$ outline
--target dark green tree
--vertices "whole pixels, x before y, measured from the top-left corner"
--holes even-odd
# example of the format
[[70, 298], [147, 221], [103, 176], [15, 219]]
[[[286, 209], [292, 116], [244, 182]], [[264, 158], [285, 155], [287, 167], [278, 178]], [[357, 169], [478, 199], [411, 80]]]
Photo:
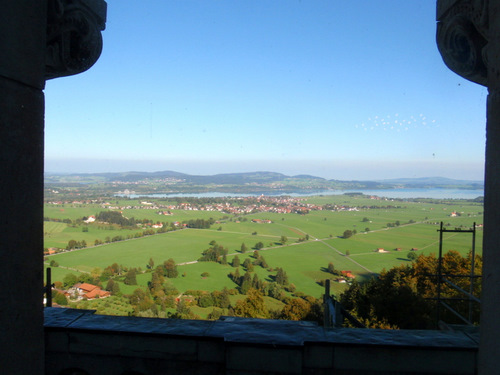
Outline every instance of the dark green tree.
[[349, 230], [345, 230], [343, 234], [343, 238], [346, 239], [347, 239], [353, 236], [353, 231]]
[[281, 268], [277, 268], [277, 273], [275, 279], [276, 283], [280, 285], [284, 286], [288, 284], [288, 277], [285, 271]]
[[243, 254], [244, 253], [248, 250], [247, 245], [246, 247], [245, 243], [242, 243], [240, 248], [240, 252]]
[[163, 265], [164, 271], [164, 276], [166, 276], [168, 278], [177, 278], [178, 276], [178, 272], [177, 267], [174, 260], [171, 258], [166, 261], [165, 261]]
[[148, 263], [148, 267], [149, 269], [153, 269], [154, 267], [154, 262], [153, 258], [150, 258]]
[[53, 289], [52, 294], [53, 301], [59, 305], [68, 305], [68, 301], [66, 297], [63, 293], [54, 290]]
[[137, 281], [136, 276], [137, 273], [135, 268], [131, 268], [126, 274], [125, 276], [124, 283], [127, 285], [137, 285]]
[[250, 272], [247, 271], [244, 276], [243, 276], [241, 285], [240, 286], [240, 293], [243, 294], [247, 294], [248, 290], [252, 287], [252, 280]]
[[240, 266], [240, 260], [238, 256], [236, 255], [235, 255], [232, 261], [232, 266], [236, 268]]
[[71, 287], [75, 284], [76, 284], [78, 280], [76, 275], [72, 274], [66, 274], [63, 279], [63, 285], [66, 289]]
[[248, 295], [245, 300], [241, 300], [237, 302], [234, 308], [234, 314], [237, 316], [253, 318], [267, 318], [270, 314], [265, 306], [262, 293], [252, 288], [248, 290]]
[[332, 274], [336, 274], [335, 268], [333, 263], [331, 262], [329, 262], [328, 267], [328, 272]]
[[105, 290], [110, 292], [113, 295], [119, 294], [120, 292], [120, 290], [119, 283], [115, 282], [114, 281], [113, 279], [109, 279], [106, 285], [106, 286]]

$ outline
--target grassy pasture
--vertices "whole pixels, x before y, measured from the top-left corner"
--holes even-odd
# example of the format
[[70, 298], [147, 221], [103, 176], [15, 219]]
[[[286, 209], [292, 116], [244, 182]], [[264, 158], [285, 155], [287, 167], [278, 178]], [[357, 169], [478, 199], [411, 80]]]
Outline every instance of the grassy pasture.
[[99, 205], [73, 204], [56, 205], [48, 204], [44, 204], [44, 216], [46, 217], [58, 219], [69, 219], [74, 220], [79, 219], [93, 215], [103, 210]]
[[67, 224], [58, 222], [52, 222], [44, 221], [44, 237], [45, 239], [53, 235], [59, 234], [65, 230], [67, 226]]
[[129, 218], [133, 217], [140, 220], [145, 219], [151, 220], [155, 222], [159, 221], [162, 222], [173, 222], [177, 221], [181, 222], [193, 219], [206, 219], [213, 218], [217, 220], [226, 215], [217, 211], [204, 211], [200, 210], [194, 211], [174, 210], [170, 210], [173, 215], [160, 215], [156, 212], [159, 211], [148, 208], [146, 209], [123, 209], [123, 215]]
[[[479, 204], [459, 201], [448, 204], [379, 201], [341, 196], [333, 199], [353, 206], [357, 204], [376, 205], [399, 205], [406, 208], [374, 209], [355, 211], [311, 211], [308, 215], [264, 213], [259, 213], [243, 216], [249, 220], [237, 223], [235, 218], [231, 221], [227, 219], [207, 230], [188, 229], [104, 245], [50, 256], [47, 261], [54, 259], [62, 266], [89, 272], [96, 267], [104, 268], [116, 262], [128, 267], [140, 267], [144, 270], [151, 256], [157, 265], [170, 258], [179, 263], [196, 261], [212, 239], [229, 249], [229, 254], [238, 254], [241, 263], [252, 254], [252, 247], [260, 240], [266, 246], [261, 252], [270, 267], [283, 267], [287, 273], [290, 281], [302, 292], [318, 297], [324, 292], [317, 281], [332, 277], [324, 270], [331, 261], [337, 270], [350, 270], [361, 279], [396, 265], [409, 263], [407, 256], [411, 248], [417, 248], [419, 253], [437, 253], [439, 240], [438, 225], [423, 222], [426, 217], [429, 222], [445, 221], [452, 228], [462, 225], [470, 227], [473, 222], [482, 223], [482, 208]], [[226, 275], [234, 270], [231, 266], [207, 262], [178, 265], [179, 277], [171, 281], [180, 292], [191, 289], [212, 290], [236, 287]], [[91, 225], [88, 233], [81, 232], [81, 228], [63, 227], [61, 223], [46, 223], [46, 244], [60, 242], [66, 244], [69, 239], [85, 240], [90, 244], [97, 238], [118, 235], [126, 235], [122, 229], [115, 234], [108, 230], [94, 231]], [[125, 215], [162, 221], [180, 221], [192, 219], [213, 217], [218, 220], [224, 215], [216, 212], [194, 211], [175, 211], [173, 216], [159, 216], [153, 209], [127, 210]], [[472, 238], [470, 234], [445, 233], [443, 251], [453, 249], [465, 254], [470, 250]], [[137, 276], [139, 286], [146, 287], [151, 278], [149, 272]], [[53, 279], [60, 280], [70, 271], [55, 267]], [[260, 267], [254, 267], [260, 279], [269, 280], [270, 273]], [[339, 238], [346, 229], [357, 230], [358, 234], [348, 239]], [[332, 197], [316, 197], [309, 200], [316, 203], [332, 203]], [[250, 221], [254, 218], [273, 220], [273, 224], [257, 224]], [[138, 286], [127, 286], [121, 283], [120, 287], [123, 293], [130, 293]], [[476, 250], [481, 251], [482, 231], [477, 231]], [[333, 291], [338, 293], [345, 288], [345, 284], [333, 283]], [[244, 242], [250, 250], [245, 254], [239, 254], [240, 246]], [[282, 235], [289, 237], [286, 247], [278, 244]], [[68, 213], [79, 218], [86, 215], [77, 212], [83, 206]], [[386, 229], [387, 223], [398, 221], [403, 225]], [[304, 237], [306, 233], [311, 237], [309, 241], [297, 243], [298, 237]], [[461, 217], [449, 217], [452, 211], [463, 213]], [[384, 248], [388, 253], [375, 253], [376, 248]], [[204, 279], [200, 276], [202, 272], [209, 272], [210, 276]], [[371, 232], [362, 233], [367, 226]], [[415, 224], [404, 224], [413, 219]], [[370, 222], [362, 222], [365, 216]], [[228, 255], [229, 263], [234, 255]], [[45, 216], [54, 217], [46, 212]], [[345, 256], [347, 250], [351, 256]]]
[[[52, 247], [65, 248], [70, 240], [80, 241], [85, 240], [88, 246], [93, 245], [95, 240], [98, 239], [104, 241], [106, 237], [112, 238], [120, 235], [126, 238], [129, 234], [133, 235], [138, 232], [142, 232], [142, 229], [123, 229], [111, 226], [106, 227], [104, 226], [100, 227], [96, 224], [91, 224], [87, 226], [88, 232], [82, 232], [82, 226], [72, 226], [64, 223], [50, 222], [44, 222], [44, 229], [45, 234], [44, 239], [44, 247]], [[45, 228], [52, 229], [49, 233]]]
[[202, 251], [208, 248], [210, 240], [214, 240], [228, 248], [231, 254], [239, 250], [242, 242], [246, 242], [249, 249], [253, 242], [269, 240], [268, 238], [249, 234], [237, 234], [218, 231], [190, 229], [186, 229], [177, 231], [134, 239], [53, 255], [51, 257], [62, 265], [86, 271], [98, 267], [103, 268], [115, 262], [127, 267], [141, 267], [145, 269], [150, 257], [158, 264], [170, 258], [174, 259], [177, 263], [191, 262], [200, 258]]

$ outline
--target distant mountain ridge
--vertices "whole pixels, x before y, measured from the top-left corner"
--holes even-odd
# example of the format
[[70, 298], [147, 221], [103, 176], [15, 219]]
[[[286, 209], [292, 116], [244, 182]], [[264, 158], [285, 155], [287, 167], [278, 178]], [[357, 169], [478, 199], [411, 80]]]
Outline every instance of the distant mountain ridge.
[[424, 177], [420, 178], [403, 178], [393, 179], [375, 180], [378, 182], [383, 183], [387, 183], [397, 185], [397, 184], [408, 185], [463, 185], [484, 185], [484, 181], [472, 180], [460, 180], [441, 177]]
[[191, 175], [175, 171], [165, 170], [167, 171], [147, 172], [134, 171], [126, 172], [102, 173], [73, 173], [67, 174], [45, 173], [45, 183], [78, 183], [83, 184], [120, 182], [121, 183], [136, 183], [140, 181], [160, 180], [171, 180], [177, 183], [196, 185], [237, 185], [246, 186], [254, 184], [275, 184], [282, 183], [286, 185], [304, 185], [304, 189], [313, 189], [323, 186], [337, 189], [350, 188], [380, 189], [385, 188], [425, 188], [454, 187], [472, 189], [482, 189], [485, 184], [481, 181], [459, 180], [441, 177], [405, 178], [364, 181], [360, 180], [343, 181], [302, 174], [293, 176], [288, 176], [282, 173], [263, 171], [236, 173], [227, 173], [211, 175]]

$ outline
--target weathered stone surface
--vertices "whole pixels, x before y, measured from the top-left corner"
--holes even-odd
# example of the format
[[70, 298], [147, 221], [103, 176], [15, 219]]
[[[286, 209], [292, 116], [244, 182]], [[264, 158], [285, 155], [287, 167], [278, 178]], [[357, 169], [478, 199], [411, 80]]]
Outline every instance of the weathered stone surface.
[[462, 351], [450, 349], [439, 348], [408, 348], [397, 346], [346, 346], [335, 348], [335, 352], [334, 361], [336, 369], [355, 374], [364, 373], [370, 373], [371, 370], [381, 374], [411, 374], [415, 373], [420, 374], [452, 374], [456, 375], [463, 374], [474, 374], [476, 362], [475, 353], [468, 351]]
[[1, 372], [7, 374], [38, 374], [43, 372], [43, 267], [42, 263], [43, 249], [43, 129], [44, 97], [41, 91], [7, 78], [0, 77], [0, 193], [2, 199], [2, 213], [0, 217], [0, 263], [2, 267], [0, 274], [0, 324], [0, 356]]
[[14, 80], [26, 85], [40, 89], [44, 89], [45, 83], [44, 73], [45, 69], [46, 23], [46, 9], [47, 5], [45, 0], [0, 0], [0, 46], [1, 50], [0, 57], [0, 76]]
[[374, 330], [360, 329], [337, 329], [325, 330], [314, 323], [240, 318], [224, 318], [218, 321], [200, 321], [153, 319], [91, 315], [90, 311], [53, 308], [46, 308], [47, 362], [47, 375], [57, 374], [63, 369], [80, 366], [91, 374], [121, 374], [127, 369], [133, 369], [144, 374], [174, 373], [179, 374], [224, 374], [247, 375], [270, 374], [305, 374], [322, 375], [327, 373], [368, 375], [375, 374], [393, 375], [406, 374], [418, 375], [431, 374], [474, 374], [477, 350], [477, 337], [461, 332]]
[[46, 69], [45, 78], [49, 79], [77, 74], [85, 71], [94, 65], [100, 56], [103, 44], [101, 32], [105, 27], [107, 6], [105, 1], [101, 0], [48, 0], [47, 42], [46, 57]]
[[437, 44], [443, 60], [450, 70], [469, 80], [482, 85], [487, 85], [486, 48], [488, 41], [488, 14], [487, 1], [483, 0], [476, 1], [464, 0], [438, 0], [437, 5]]

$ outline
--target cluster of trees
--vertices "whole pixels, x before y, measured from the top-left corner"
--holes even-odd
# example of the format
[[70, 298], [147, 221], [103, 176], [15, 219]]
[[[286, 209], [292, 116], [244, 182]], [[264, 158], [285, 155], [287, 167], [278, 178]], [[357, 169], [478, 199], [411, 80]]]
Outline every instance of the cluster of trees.
[[260, 249], [264, 248], [264, 246], [263, 242], [260, 241], [256, 243], [254, 247], [254, 249], [258, 250], [262, 250]]
[[66, 274], [61, 282], [56, 281], [54, 284], [57, 289], [64, 288], [62, 289], [67, 289], [71, 287], [77, 283], [87, 283], [102, 287], [101, 280], [98, 274], [94, 272], [92, 274], [88, 273], [82, 273], [78, 276], [72, 273]]
[[355, 229], [353, 230], [345, 230], [343, 233], [343, 238], [346, 239], [350, 238], [351, 237], [356, 234], [357, 234], [357, 230]]
[[307, 233], [304, 237], [300, 237], [298, 240], [298, 242], [304, 242], [309, 240], [310, 237]]
[[[265, 269], [268, 269], [269, 267], [266, 261], [262, 255], [260, 255], [259, 251], [255, 250], [253, 254], [253, 258], [256, 259], [251, 263], [255, 266], [260, 266]], [[245, 264], [244, 265], [245, 267]]]
[[177, 278], [178, 276], [178, 272], [177, 267], [174, 260], [171, 258], [165, 261], [164, 261], [163, 265], [160, 265], [156, 268], [162, 270], [164, 276], [168, 278]]
[[43, 220], [45, 221], [58, 222], [62, 222], [67, 224], [71, 224], [72, 222], [72, 220], [68, 218], [61, 219], [57, 218], [44, 217]]
[[107, 283], [105, 289], [105, 290], [110, 292], [112, 296], [113, 295], [121, 295], [119, 283], [110, 278]]
[[215, 223], [215, 219], [211, 218], [207, 219], [209, 220], [201, 219], [196, 219], [190, 220], [186, 222], [188, 228], [204, 229], [208, 229]]
[[249, 267], [243, 276], [241, 276], [239, 268], [236, 268], [235, 272], [231, 272], [228, 276], [234, 283], [238, 285], [238, 289], [241, 294], [246, 294], [252, 288], [261, 292], [264, 296], [268, 296], [280, 300], [285, 299], [285, 290], [291, 292], [295, 292], [296, 287], [292, 284], [289, 284], [288, 277], [285, 271], [281, 268], [276, 268], [276, 275], [271, 277], [275, 280], [271, 282], [261, 280], [256, 273], [252, 274], [253, 267]]
[[[253, 272], [254, 268], [254, 266], [259, 266], [265, 269], [268, 269], [269, 267], [264, 257], [260, 255], [258, 251], [256, 250], [255, 250], [252, 256], [254, 258], [253, 262], [250, 258], [246, 258], [244, 262], [243, 261], [243, 266], [247, 271], [252, 272]], [[233, 259], [231, 264], [234, 268], [238, 268], [240, 266], [241, 262], [238, 256], [236, 255]]]
[[[432, 254], [427, 256], [421, 255], [410, 265], [403, 265], [395, 267], [387, 271], [382, 271], [380, 275], [362, 284], [355, 281], [340, 297], [340, 301], [343, 307], [356, 317], [368, 327], [377, 328], [423, 329], [435, 327], [438, 307], [435, 300], [437, 296], [437, 285], [438, 259]], [[452, 250], [442, 257], [442, 272], [446, 275], [469, 275], [472, 259], [471, 254], [464, 257]], [[468, 316], [469, 301], [447, 300], [449, 305], [464, 316]], [[464, 298], [463, 294], [446, 284], [441, 284], [441, 296], [445, 298]], [[470, 290], [470, 278], [447, 276], [448, 279], [464, 290]], [[442, 309], [440, 318], [444, 321], [450, 323], [460, 323], [457, 317], [447, 310]], [[476, 254], [475, 261], [476, 274], [482, 274], [482, 257]], [[479, 304], [474, 304], [472, 314], [474, 323], [479, 323]], [[480, 296], [481, 291], [481, 283], [476, 279], [473, 288], [473, 295]]]
[[96, 220], [102, 222], [119, 225], [123, 227], [127, 227], [136, 226], [137, 222], [133, 217], [129, 219], [124, 217], [121, 212], [110, 210], [102, 211], [96, 215]]
[[111, 265], [106, 267], [102, 272], [101, 274], [101, 278], [108, 279], [117, 276], [121, 276], [124, 271], [128, 271], [128, 269], [127, 268], [122, 266], [123, 265], [118, 265], [116, 262]]
[[[149, 317], [196, 319], [201, 319], [190, 310], [192, 306], [207, 308], [212, 307], [212, 312], [208, 314], [208, 319], [218, 319], [222, 314], [232, 316], [270, 318], [276, 319], [309, 320], [322, 321], [322, 301], [295, 291], [295, 285], [289, 283], [287, 273], [281, 268], [275, 268], [276, 274], [270, 277], [273, 281], [260, 280], [258, 275], [250, 271], [255, 266], [259, 266], [269, 269], [267, 263], [257, 250], [252, 255], [253, 261], [247, 257], [243, 266], [247, 268], [243, 277], [239, 273], [239, 268], [229, 275], [234, 282], [238, 285], [238, 289], [226, 289], [212, 292], [189, 290], [182, 294], [167, 279], [178, 277], [178, 271], [174, 260], [170, 259], [155, 267], [155, 261], [151, 258], [146, 266], [151, 272], [151, 280], [148, 284], [146, 289], [138, 288], [131, 294], [125, 296], [133, 310], [132, 314], [136, 316]], [[128, 268], [113, 262], [102, 271], [97, 268], [90, 273], [77, 276], [69, 274], [56, 286], [68, 288], [79, 282], [85, 282], [102, 287], [101, 282], [107, 281], [105, 289], [113, 295], [121, 296], [118, 279], [128, 285], [137, 285], [136, 275], [141, 272], [140, 268]], [[264, 295], [284, 302], [284, 308], [275, 311], [268, 310], [264, 302]], [[55, 302], [62, 304], [69, 304], [63, 293], [54, 292]], [[231, 305], [230, 295], [239, 294], [246, 294], [246, 298]], [[293, 294], [295, 298], [287, 296], [286, 291]], [[214, 241], [211, 248], [218, 246]], [[168, 310], [175, 309], [175, 312], [167, 312]], [[234, 259], [238, 259], [236, 255], [232, 262], [237, 263]]]
[[310, 296], [302, 298], [288, 298], [284, 300], [285, 306], [280, 310], [273, 311], [267, 308], [264, 302], [264, 294], [256, 289], [252, 288], [248, 291], [246, 299], [237, 301], [234, 307], [230, 308], [228, 315], [235, 316], [253, 318], [269, 318], [273, 319], [302, 320], [315, 321], [322, 325], [323, 315], [323, 305], [321, 300]]
[[202, 256], [197, 261], [215, 262], [223, 264], [227, 264], [227, 258], [228, 250], [225, 246], [219, 245], [214, 239], [208, 244], [212, 246], [202, 252]]
[[137, 269], [135, 268], [131, 268], [125, 275], [123, 282], [127, 285], [137, 285], [137, 278], [136, 280], [137, 273]]
[[70, 250], [83, 248], [87, 247], [87, 244], [85, 240], [79, 241], [73, 240], [73, 239], [69, 241], [66, 247], [66, 250]]
[[196, 297], [196, 304], [201, 307], [205, 308], [210, 307], [217, 307], [222, 309], [226, 309], [230, 307], [230, 292], [225, 286], [222, 291], [215, 291], [211, 292], [201, 291], [197, 291], [189, 290], [184, 293], [185, 295], [194, 296]]
[[391, 227], [395, 227], [400, 226], [400, 221], [398, 220], [393, 223], [388, 223], [387, 222], [386, 227], [390, 228]]

